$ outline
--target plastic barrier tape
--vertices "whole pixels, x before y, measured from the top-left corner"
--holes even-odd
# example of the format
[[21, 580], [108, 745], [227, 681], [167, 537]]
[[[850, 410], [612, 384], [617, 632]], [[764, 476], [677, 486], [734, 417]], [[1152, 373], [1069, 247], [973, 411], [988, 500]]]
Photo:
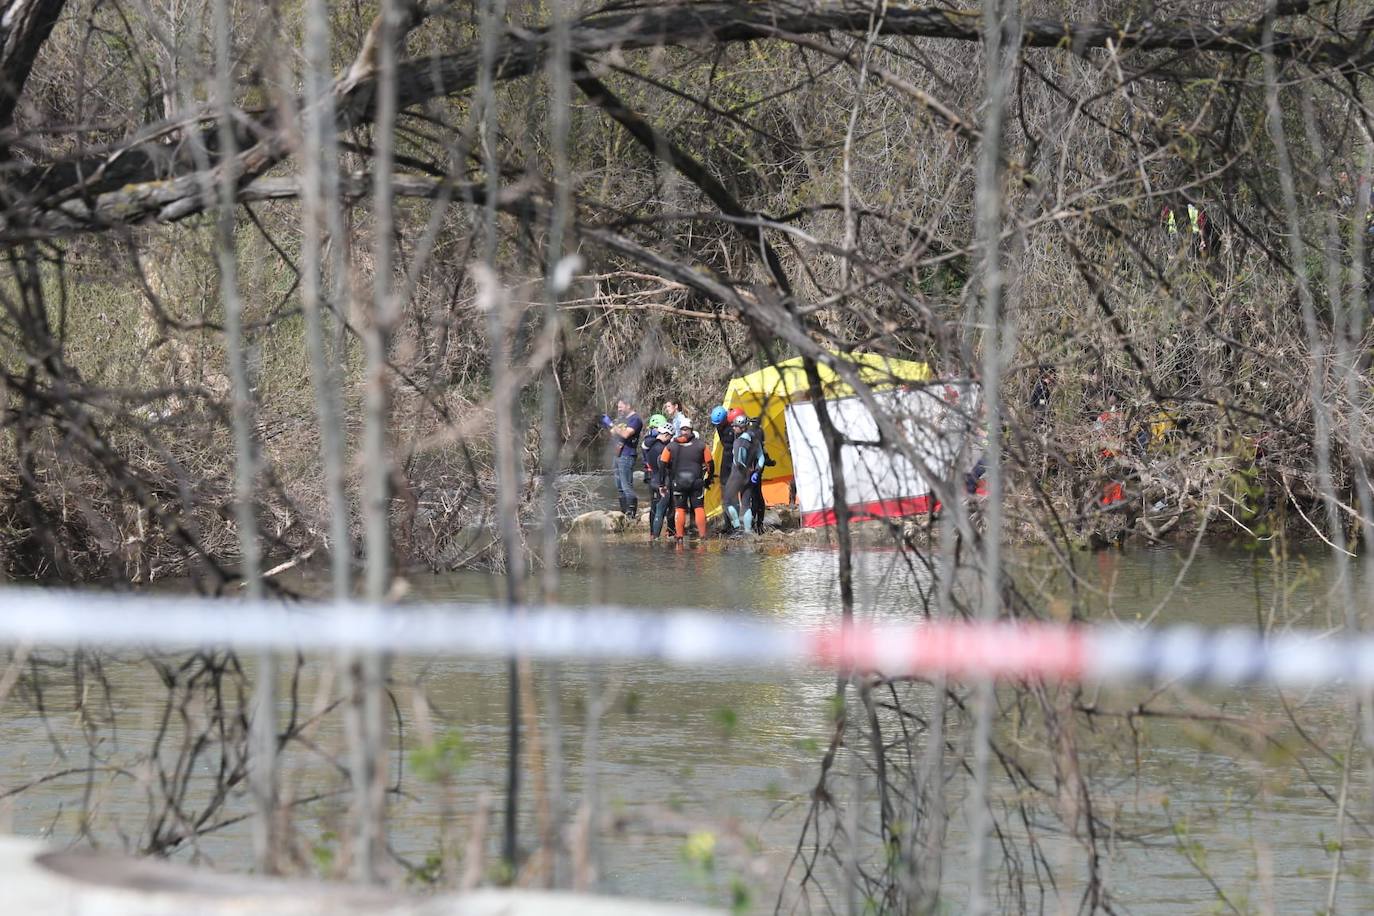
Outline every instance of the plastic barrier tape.
[[507, 657], [518, 653], [535, 659], [650, 660], [692, 666], [815, 667], [898, 676], [1113, 681], [1178, 681], [1222, 685], [1257, 683], [1297, 686], [1342, 682], [1374, 687], [1374, 636], [1287, 632], [1265, 637], [1248, 630], [1157, 629], [1002, 622], [989, 624], [921, 622], [909, 624], [804, 629], [744, 615], [690, 610], [633, 610], [613, 607], [508, 609], [499, 605], [292, 605], [129, 593], [121, 594], [23, 588], [0, 588], [0, 642], [36, 645], [179, 649], [192, 647]]

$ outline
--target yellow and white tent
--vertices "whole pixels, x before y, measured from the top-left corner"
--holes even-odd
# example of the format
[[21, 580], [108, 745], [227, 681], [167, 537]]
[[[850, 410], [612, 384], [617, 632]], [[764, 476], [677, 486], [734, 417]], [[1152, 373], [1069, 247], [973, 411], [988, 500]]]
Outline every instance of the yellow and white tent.
[[[760, 417], [768, 453], [777, 464], [764, 469], [763, 492], [768, 506], [788, 504], [795, 472], [785, 417], [786, 408], [793, 403], [810, 400], [810, 384], [801, 357], [796, 357], [731, 380], [721, 404], [728, 409], [739, 407], [750, 417]], [[933, 374], [928, 364], [873, 354], [836, 354], [856, 367], [861, 382], [872, 390], [881, 391], [930, 380]], [[855, 390], [828, 366], [817, 364], [823, 393], [827, 401], [852, 397]], [[716, 484], [706, 494], [707, 515], [713, 517], [721, 512], [721, 488]], [[721, 462], [729, 458], [720, 454], [719, 435], [714, 435], [711, 451]]]

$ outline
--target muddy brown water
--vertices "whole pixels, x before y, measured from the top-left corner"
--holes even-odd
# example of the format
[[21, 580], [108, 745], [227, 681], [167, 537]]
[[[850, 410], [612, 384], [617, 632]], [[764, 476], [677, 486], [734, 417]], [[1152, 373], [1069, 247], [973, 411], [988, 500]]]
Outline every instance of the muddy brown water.
[[[770, 911], [797, 837], [828, 729], [834, 678], [827, 674], [620, 664], [563, 664], [557, 671], [566, 792], [571, 805], [582, 795], [588, 762], [583, 753], [589, 687], [612, 699], [601, 721], [594, 764], [603, 810], [616, 824], [600, 836], [600, 888], [659, 899], [727, 903], [735, 883], [748, 888], [753, 911]], [[1101, 708], [1207, 709], [1264, 723], [1273, 742], [1255, 742], [1221, 726], [1144, 717], [1138, 751], [1116, 730], [1098, 740], [1080, 733], [1099, 812], [1121, 830], [1102, 866], [1115, 899], [1132, 912], [1315, 911], [1323, 908], [1337, 838], [1336, 807], [1322, 792], [1339, 797], [1349, 732], [1349, 692], [1334, 688], [1281, 697], [1269, 688], [1162, 694], [1143, 687], [1091, 693]], [[143, 757], [157, 725], [164, 693], [146, 662], [127, 656], [106, 664], [115, 719], [95, 726], [98, 759], [128, 767], [122, 774], [80, 772], [90, 761], [67, 667], [43, 667], [47, 719], [35, 714], [28, 691], [5, 701], [0, 746], [0, 780], [7, 789], [65, 770], [75, 770], [7, 798], [0, 812], [14, 832], [73, 843], [82, 831], [107, 849], [137, 844], [146, 831]], [[505, 748], [505, 662], [493, 660], [406, 657], [395, 662], [392, 679], [408, 726], [390, 760], [405, 792], [391, 807], [395, 851], [417, 864], [438, 849], [445, 827], [463, 843], [483, 793], [499, 812]], [[1221, 625], [1336, 626], [1342, 613], [1329, 558], [1319, 552], [1278, 559], [1263, 551], [1208, 547], [1075, 555], [1081, 601], [1092, 617]], [[572, 605], [596, 600], [635, 606], [694, 606], [808, 626], [833, 621], [838, 613], [837, 553], [826, 545], [791, 549], [716, 542], [675, 550], [633, 541], [616, 543], [561, 576], [561, 600]], [[909, 620], [924, 575], [893, 550], [864, 549], [855, 556], [860, 614]], [[409, 703], [417, 684], [433, 703], [436, 729], [460, 736], [471, 757], [447, 791], [421, 782], [409, 757], [416, 740]], [[1352, 875], [1343, 877], [1337, 900], [1347, 912], [1374, 909], [1369, 844], [1355, 838], [1372, 813], [1363, 765], [1350, 768], [1346, 855]], [[343, 780], [324, 758], [342, 747], [338, 727], [329, 719], [314, 736], [320, 752], [293, 750], [283, 763], [288, 792], [297, 796], [340, 788]], [[501, 582], [490, 575], [410, 575], [410, 597], [463, 605], [497, 598]], [[303, 807], [296, 817], [303, 857], [321, 862], [336, 854], [341, 802], [329, 799]], [[1084, 867], [1079, 846], [1045, 833], [1047, 855], [1065, 872], [1057, 893], [1031, 898], [1031, 908], [1076, 910]], [[231, 871], [249, 867], [249, 831], [242, 821], [220, 828], [181, 854]], [[967, 876], [961, 779], [954, 779], [945, 872], [948, 909], [961, 910]], [[1070, 596], [1069, 579], [1043, 559], [1018, 557], [1020, 583], [1047, 602]], [[686, 854], [686, 834], [714, 837], [716, 855], [709, 870]], [[311, 663], [302, 682], [301, 701], [308, 709], [326, 665]], [[528, 778], [523, 830], [534, 833], [534, 776]], [[1331, 757], [1318, 753], [1286, 719], [1287, 707]], [[821, 875], [832, 895], [839, 879], [832, 866]], [[243, 799], [234, 799], [228, 814], [246, 812]], [[541, 684], [551, 669], [537, 665]], [[499, 820], [492, 814], [489, 847]]]

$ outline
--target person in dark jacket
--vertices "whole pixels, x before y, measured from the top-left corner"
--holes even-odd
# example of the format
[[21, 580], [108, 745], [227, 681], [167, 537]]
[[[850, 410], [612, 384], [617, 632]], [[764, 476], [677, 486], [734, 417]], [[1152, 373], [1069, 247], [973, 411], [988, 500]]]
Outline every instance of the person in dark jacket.
[[[650, 541], [656, 540], [664, 531], [664, 524], [674, 500], [669, 490], [669, 477], [668, 468], [664, 461], [664, 452], [672, 441], [672, 427], [665, 421], [663, 425], [650, 431], [651, 435], [645, 446], [645, 467], [646, 479], [651, 489], [650, 526]], [[674, 536], [674, 523], [669, 521], [666, 532], [668, 537]]]
[[633, 473], [644, 423], [627, 398], [621, 397], [616, 404], [617, 416], [614, 420], [605, 414], [601, 418], [601, 425], [609, 431], [614, 445], [614, 475], [620, 503], [620, 509], [633, 521], [637, 516], [638, 499], [633, 486]]
[[704, 503], [704, 490], [711, 484], [713, 472], [712, 455], [705, 438], [694, 435], [690, 419], [684, 417], [680, 423], [680, 434], [663, 450], [662, 459], [669, 472], [669, 490], [673, 495], [675, 510], [675, 540], [682, 542], [687, 525], [687, 514], [689, 509], [693, 511], [699, 536], [707, 530]]
[[1056, 383], [1056, 370], [1053, 365], [1042, 364], [1030, 395], [1028, 406], [1033, 414], [1039, 419], [1045, 418], [1049, 411]]

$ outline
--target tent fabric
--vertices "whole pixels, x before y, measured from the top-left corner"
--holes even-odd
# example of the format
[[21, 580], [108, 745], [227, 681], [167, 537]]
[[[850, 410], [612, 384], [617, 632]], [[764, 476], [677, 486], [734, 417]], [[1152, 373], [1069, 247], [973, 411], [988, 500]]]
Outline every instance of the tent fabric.
[[[786, 407], [794, 402], [810, 400], [810, 389], [802, 357], [795, 357], [731, 380], [722, 403], [727, 409], [739, 407], [751, 417], [760, 417], [767, 451], [776, 464], [765, 469], [763, 490], [766, 504], [770, 506], [789, 503], [794, 471], [785, 418]], [[893, 358], [875, 354], [835, 354], [855, 366], [861, 383], [876, 391], [929, 380], [934, 376], [928, 363]], [[827, 365], [817, 364], [824, 397], [828, 400], [855, 396], [855, 390]], [[710, 488], [706, 496], [706, 508], [709, 518], [721, 513], [721, 493], [718, 485]], [[716, 434], [712, 444], [713, 454], [719, 455], [719, 438]]]
[[[906, 390], [893, 390], [875, 394], [882, 411], [895, 418], [905, 440], [921, 458], [917, 464], [904, 453], [884, 446], [868, 445], [879, 440], [878, 421], [867, 405], [856, 397], [828, 400], [827, 408], [836, 431], [847, 440], [840, 453], [847, 494], [849, 517], [853, 520], [902, 516], [927, 512], [932, 508], [932, 482], [928, 475], [943, 481], [953, 478], [971, 429], [972, 414], [977, 410], [978, 388], [968, 381]], [[795, 488], [803, 526], [812, 528], [836, 523], [833, 501], [833, 469], [814, 403], [800, 402], [788, 406], [786, 414], [795, 471]]]

